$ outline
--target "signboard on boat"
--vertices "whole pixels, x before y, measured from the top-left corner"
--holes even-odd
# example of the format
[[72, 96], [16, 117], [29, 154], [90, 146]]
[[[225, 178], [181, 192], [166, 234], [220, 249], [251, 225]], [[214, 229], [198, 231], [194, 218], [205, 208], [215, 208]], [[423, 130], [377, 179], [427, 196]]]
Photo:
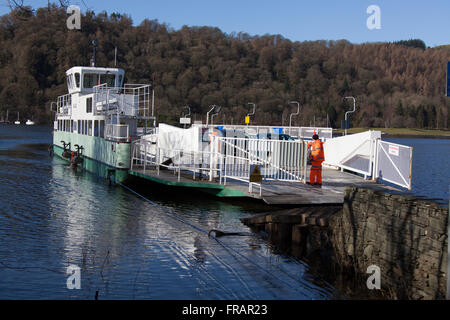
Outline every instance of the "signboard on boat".
[[388, 150], [389, 154], [396, 155], [394, 156], [399, 156], [399, 146], [397, 145], [389, 145], [389, 149]]
[[180, 124], [191, 124], [191, 118], [187, 117], [184, 117], [180, 118]]

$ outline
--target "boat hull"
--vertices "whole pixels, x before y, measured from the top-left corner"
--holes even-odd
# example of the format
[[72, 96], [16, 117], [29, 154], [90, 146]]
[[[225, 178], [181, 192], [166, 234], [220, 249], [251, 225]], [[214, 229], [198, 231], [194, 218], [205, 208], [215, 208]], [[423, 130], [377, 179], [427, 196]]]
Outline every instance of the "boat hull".
[[83, 161], [78, 167], [104, 178], [110, 179], [116, 182], [124, 182], [128, 177], [128, 173], [130, 162], [130, 143], [116, 142], [106, 140], [100, 137], [96, 137], [67, 132], [54, 131], [53, 146], [53, 153], [66, 161], [70, 162], [70, 159], [64, 158], [63, 155], [64, 150], [61, 142], [70, 143], [70, 151], [76, 151], [75, 145], [83, 146]]

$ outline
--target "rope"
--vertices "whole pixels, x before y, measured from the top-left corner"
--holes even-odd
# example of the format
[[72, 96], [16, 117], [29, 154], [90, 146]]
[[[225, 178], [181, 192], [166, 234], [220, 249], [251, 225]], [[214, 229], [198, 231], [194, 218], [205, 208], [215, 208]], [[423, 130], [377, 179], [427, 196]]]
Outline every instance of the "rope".
[[293, 286], [288, 282], [285, 281], [252, 260], [242, 254], [231, 247], [227, 245], [217, 238], [217, 236], [211, 235], [211, 232], [215, 232], [219, 231], [214, 229], [209, 232], [193, 224], [188, 221], [181, 218], [166, 208], [148, 199], [142, 195], [128, 187], [120, 183], [116, 183], [119, 185], [154, 206], [158, 208], [162, 211], [167, 215], [179, 221], [204, 234], [213, 239], [223, 247], [227, 250], [232, 252], [237, 255], [241, 257], [267, 274], [289, 287], [295, 291], [299, 290], [298, 288]]

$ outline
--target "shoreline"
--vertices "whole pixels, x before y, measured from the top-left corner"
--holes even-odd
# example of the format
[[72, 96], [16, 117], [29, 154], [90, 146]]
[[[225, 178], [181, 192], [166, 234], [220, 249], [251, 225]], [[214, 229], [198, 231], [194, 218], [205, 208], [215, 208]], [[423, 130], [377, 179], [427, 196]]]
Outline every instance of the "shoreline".
[[[348, 130], [348, 134], [354, 134], [364, 132], [369, 130], [380, 131], [382, 132], [382, 137], [389, 138], [399, 138], [436, 139], [443, 139], [445, 140], [450, 139], [450, 131], [442, 130], [430, 130], [418, 129], [396, 128], [355, 128]], [[336, 129], [333, 136], [338, 137], [342, 135], [343, 133], [342, 129]]]
[[406, 134], [382, 134], [382, 137], [391, 138], [409, 138], [428, 139], [437, 139], [450, 140], [450, 136], [448, 135], [424, 135]]

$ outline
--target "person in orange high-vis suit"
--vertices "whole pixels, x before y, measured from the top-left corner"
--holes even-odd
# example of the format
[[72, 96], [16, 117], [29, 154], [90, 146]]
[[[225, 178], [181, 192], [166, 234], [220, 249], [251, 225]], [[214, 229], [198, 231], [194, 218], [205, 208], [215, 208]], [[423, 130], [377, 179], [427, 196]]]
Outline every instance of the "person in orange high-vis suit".
[[314, 184], [320, 186], [322, 185], [322, 163], [325, 160], [323, 142], [319, 138], [318, 134], [313, 134], [313, 141], [308, 143], [308, 149], [311, 148], [311, 157], [310, 155], [311, 162], [310, 177], [309, 184], [313, 185]]

